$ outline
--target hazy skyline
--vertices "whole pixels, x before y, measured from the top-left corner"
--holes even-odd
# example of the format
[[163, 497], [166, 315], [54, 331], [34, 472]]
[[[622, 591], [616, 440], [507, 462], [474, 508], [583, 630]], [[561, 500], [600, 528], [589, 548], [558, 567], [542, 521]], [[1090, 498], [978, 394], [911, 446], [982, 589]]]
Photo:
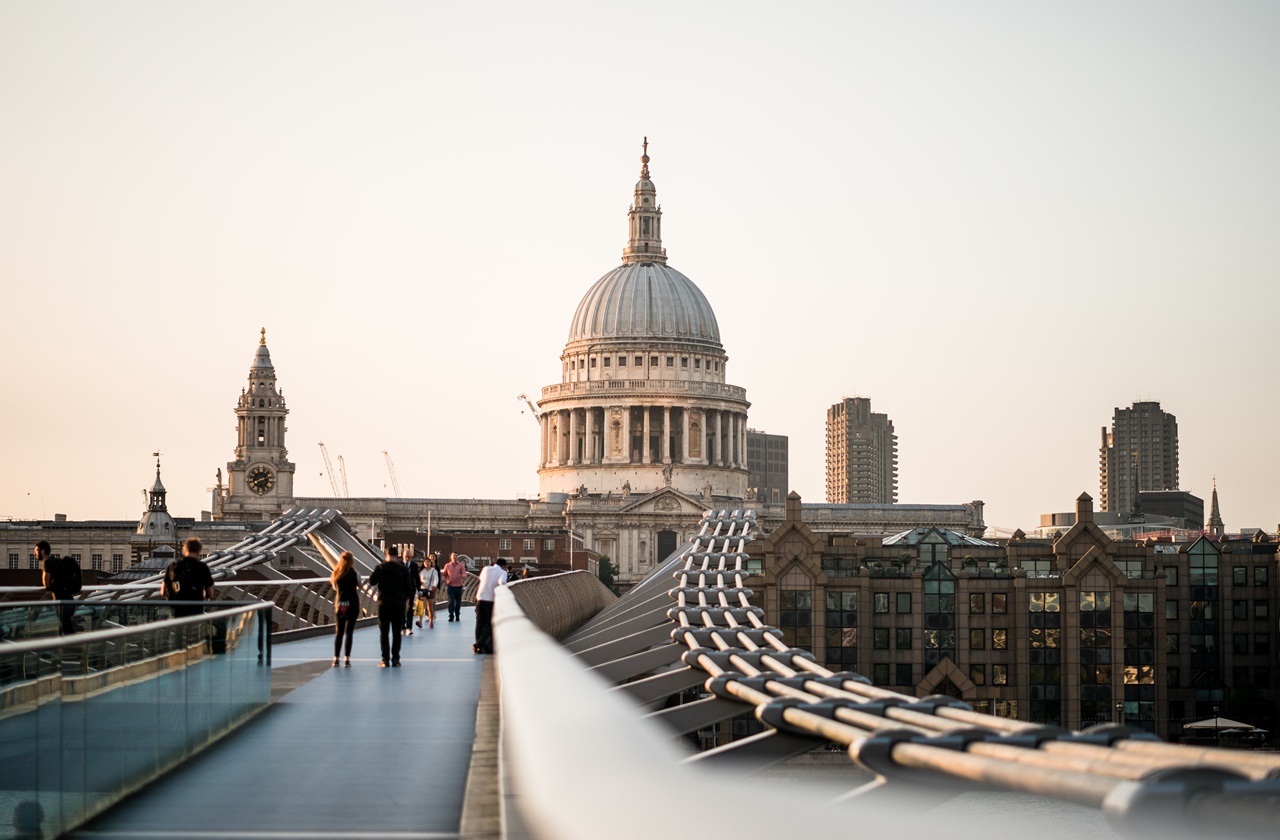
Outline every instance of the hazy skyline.
[[599, 4], [13, 2], [0, 6], [0, 268], [9, 318], [0, 340], [3, 392], [0, 518], [136, 519], [160, 449], [173, 514], [198, 517], [235, 444], [234, 406], [263, 326], [290, 410], [288, 440], [299, 495], [330, 495], [317, 443], [345, 457], [352, 496], [391, 495], [382, 449], [391, 452], [407, 497], [500, 498], [537, 495], [538, 428], [515, 397], [560, 381], [559, 357], [575, 307], [592, 282], [619, 263], [642, 137], [648, 135], [670, 264], [697, 282], [715, 309], [729, 360], [727, 381], [747, 388], [751, 427], [790, 437], [791, 485], [809, 502], [823, 501], [825, 409], [845, 395], [864, 395], [893, 421], [899, 440], [902, 503], [985, 502], [989, 526], [1031, 529], [1042, 512], [1069, 510], [1080, 491], [1098, 497], [1098, 437], [1116, 407], [1151, 398], [1178, 417], [1182, 487], [1208, 500], [1216, 474], [1227, 528], [1276, 527], [1280, 511], [1271, 477], [1280, 465], [1271, 425], [1280, 401], [1269, 382], [1279, 251], [1280, 7], [1270, 3], [811, 3]]

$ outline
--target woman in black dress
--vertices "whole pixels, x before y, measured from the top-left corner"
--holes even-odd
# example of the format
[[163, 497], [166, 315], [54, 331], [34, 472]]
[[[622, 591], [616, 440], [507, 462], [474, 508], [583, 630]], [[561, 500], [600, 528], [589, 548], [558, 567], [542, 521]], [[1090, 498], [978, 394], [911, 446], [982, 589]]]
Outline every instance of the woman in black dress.
[[[333, 668], [339, 666], [339, 654], [344, 655], [344, 667], [350, 667], [350, 656], [356, 622], [360, 612], [359, 591], [359, 578], [354, 566], [354, 558], [351, 552], [342, 552], [337, 565], [332, 572], [330, 580], [335, 589], [335, 627]], [[342, 648], [345, 637], [345, 650]]]

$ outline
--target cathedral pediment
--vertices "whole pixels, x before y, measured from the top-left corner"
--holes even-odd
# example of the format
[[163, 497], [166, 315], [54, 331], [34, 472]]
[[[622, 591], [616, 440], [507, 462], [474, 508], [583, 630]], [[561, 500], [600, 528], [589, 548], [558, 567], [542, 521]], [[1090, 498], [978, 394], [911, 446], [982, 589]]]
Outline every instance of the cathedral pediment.
[[706, 504], [669, 487], [664, 487], [646, 496], [630, 501], [619, 510], [620, 513], [687, 514], [695, 514], [700, 515], [708, 509]]

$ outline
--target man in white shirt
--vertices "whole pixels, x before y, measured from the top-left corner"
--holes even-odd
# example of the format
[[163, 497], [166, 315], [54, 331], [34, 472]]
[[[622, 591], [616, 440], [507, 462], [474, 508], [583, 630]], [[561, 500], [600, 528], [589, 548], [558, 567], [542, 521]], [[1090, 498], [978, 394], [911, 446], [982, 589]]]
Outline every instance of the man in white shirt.
[[507, 561], [503, 558], [498, 558], [493, 565], [487, 566], [481, 570], [476, 595], [476, 618], [475, 641], [472, 652], [479, 654], [493, 654], [492, 635], [492, 617], [497, 587], [507, 582]]

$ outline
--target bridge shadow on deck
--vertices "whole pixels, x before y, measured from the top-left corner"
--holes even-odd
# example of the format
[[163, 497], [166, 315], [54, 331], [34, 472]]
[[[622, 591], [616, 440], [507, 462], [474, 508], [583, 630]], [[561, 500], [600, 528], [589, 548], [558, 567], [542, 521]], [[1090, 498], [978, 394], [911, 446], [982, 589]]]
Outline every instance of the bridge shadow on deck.
[[403, 638], [402, 668], [380, 669], [377, 627], [356, 631], [351, 668], [318, 668], [332, 659], [331, 635], [275, 646], [272, 665], [289, 681], [302, 683], [251, 722], [69, 836], [77, 838], [136, 837], [211, 838], [350, 837], [457, 838], [473, 742], [484, 657], [473, 654], [474, 612], [464, 609], [462, 622], [437, 621], [434, 629], [414, 628], [415, 635]]

